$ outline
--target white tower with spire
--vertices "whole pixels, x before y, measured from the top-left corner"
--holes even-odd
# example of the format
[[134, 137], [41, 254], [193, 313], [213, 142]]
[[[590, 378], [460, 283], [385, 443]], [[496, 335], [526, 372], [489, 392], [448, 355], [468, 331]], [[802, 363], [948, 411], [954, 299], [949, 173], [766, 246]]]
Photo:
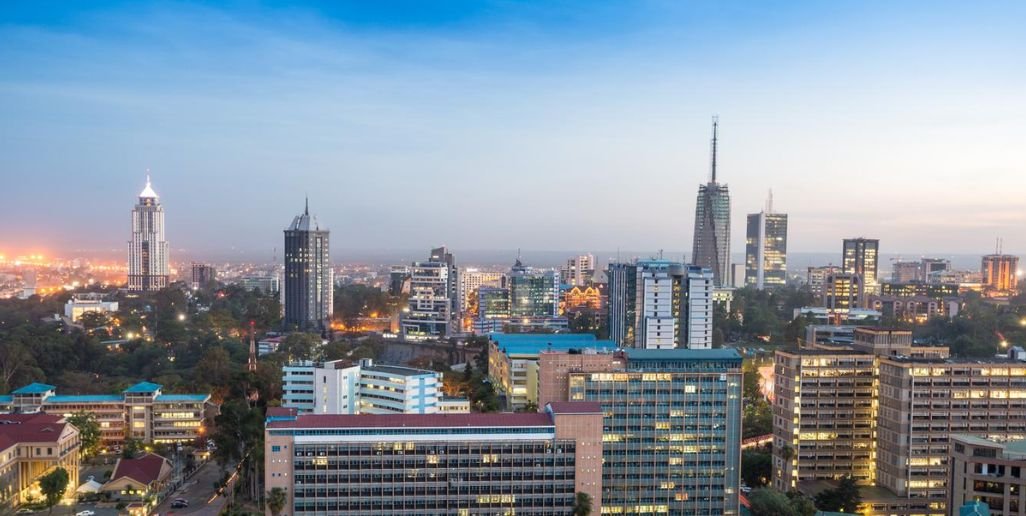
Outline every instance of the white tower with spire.
[[164, 213], [158, 196], [152, 188], [149, 175], [147, 175], [146, 184], [138, 198], [138, 204], [132, 209], [132, 237], [128, 244], [128, 288], [132, 291], [155, 291], [164, 288], [168, 285], [169, 272], [168, 261], [168, 247], [164, 231]]

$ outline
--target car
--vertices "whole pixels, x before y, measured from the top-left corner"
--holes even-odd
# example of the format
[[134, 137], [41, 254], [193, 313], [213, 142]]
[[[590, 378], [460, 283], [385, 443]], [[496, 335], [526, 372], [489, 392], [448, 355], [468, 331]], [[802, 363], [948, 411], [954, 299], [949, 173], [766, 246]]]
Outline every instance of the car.
[[95, 512], [91, 510], [85, 510], [77, 512], [75, 516], [94, 516]]
[[175, 499], [177, 500], [172, 501], [170, 505], [170, 508], [175, 509], [187, 508], [189, 504], [188, 505], [188, 501], [180, 499]]
[[33, 514], [34, 512], [33, 510], [26, 508], [22, 508], [17, 511], [16, 514]]

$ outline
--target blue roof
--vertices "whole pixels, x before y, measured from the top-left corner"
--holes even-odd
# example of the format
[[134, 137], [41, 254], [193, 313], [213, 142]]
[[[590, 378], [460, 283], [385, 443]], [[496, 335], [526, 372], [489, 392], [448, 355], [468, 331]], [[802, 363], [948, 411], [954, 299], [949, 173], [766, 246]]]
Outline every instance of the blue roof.
[[741, 360], [741, 357], [735, 349], [729, 348], [703, 349], [688, 349], [684, 348], [670, 349], [647, 349], [633, 348], [624, 350], [629, 360], [728, 360], [732, 359]]
[[145, 393], [154, 392], [161, 389], [162, 385], [157, 384], [149, 382], [140, 382], [130, 387], [122, 392], [129, 393]]
[[504, 351], [509, 355], [534, 355], [546, 350], [559, 351], [567, 351], [571, 349], [577, 349], [616, 350], [618, 346], [611, 340], [597, 340], [593, 334], [587, 333], [530, 334], [514, 334], [494, 333], [489, 335], [490, 339], [495, 342], [498, 348]]
[[170, 401], [204, 401], [209, 398], [209, 394], [161, 394], [156, 397], [156, 401], [161, 401], [165, 402]]
[[13, 396], [11, 395], [0, 395], [0, 403], [9, 403], [13, 402]]
[[55, 395], [47, 398], [46, 403], [78, 403], [101, 402], [121, 402], [124, 400], [124, 396], [118, 394], [110, 395]]
[[57, 389], [55, 386], [41, 383], [32, 383], [13, 391], [13, 394], [40, 394]]

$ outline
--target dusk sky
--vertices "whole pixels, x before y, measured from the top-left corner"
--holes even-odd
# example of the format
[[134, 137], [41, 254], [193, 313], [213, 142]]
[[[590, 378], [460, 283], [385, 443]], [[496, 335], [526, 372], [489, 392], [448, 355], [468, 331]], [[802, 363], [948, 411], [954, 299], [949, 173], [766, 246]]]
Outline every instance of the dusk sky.
[[0, 250], [123, 249], [129, 234], [130, 210], [149, 170], [166, 211], [167, 236], [173, 250], [201, 253], [230, 248], [258, 251], [281, 246], [282, 232], [309, 194], [311, 211], [332, 231], [333, 249], [424, 249], [444, 243], [455, 249], [514, 248], [573, 251], [662, 248], [690, 253], [697, 187], [708, 178], [711, 115], [721, 117], [719, 176], [732, 190], [733, 251], [743, 252], [745, 213], [758, 212], [772, 187], [776, 210], [790, 214], [789, 251], [839, 251], [842, 237], [879, 237], [883, 253], [987, 253], [1002, 236], [1006, 251], [1026, 253], [1026, 3], [1022, 2], [593, 2], [372, 2], [296, 7], [290, 2], [173, 3], [4, 1], [0, 19]]

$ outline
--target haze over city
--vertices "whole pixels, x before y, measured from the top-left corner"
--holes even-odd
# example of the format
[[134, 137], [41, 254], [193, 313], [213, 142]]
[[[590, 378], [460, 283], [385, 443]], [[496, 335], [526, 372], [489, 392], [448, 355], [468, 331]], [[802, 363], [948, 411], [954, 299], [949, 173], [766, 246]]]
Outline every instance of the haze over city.
[[5, 194], [0, 210], [0, 247], [9, 252], [123, 252], [129, 211], [149, 171], [167, 212], [167, 237], [174, 254], [223, 256], [230, 251], [268, 259], [308, 194], [312, 213], [332, 231], [335, 256], [351, 251], [423, 249], [443, 243], [454, 249], [615, 250], [690, 252], [696, 188], [709, 177], [711, 116], [720, 116], [720, 179], [732, 188], [733, 249], [743, 249], [743, 216], [760, 210], [772, 188], [777, 208], [790, 214], [790, 250], [838, 253], [841, 237], [878, 237], [885, 253], [986, 253], [1001, 236], [1009, 253], [1026, 249], [1022, 137], [1025, 118], [1022, 18], [1026, 7], [1016, 2], [961, 3], [801, 2], [784, 5], [661, 2], [562, 4], [467, 2], [287, 6], [283, 3], [175, 4], [24, 2], [5, 5], [0, 18], [0, 173]]

